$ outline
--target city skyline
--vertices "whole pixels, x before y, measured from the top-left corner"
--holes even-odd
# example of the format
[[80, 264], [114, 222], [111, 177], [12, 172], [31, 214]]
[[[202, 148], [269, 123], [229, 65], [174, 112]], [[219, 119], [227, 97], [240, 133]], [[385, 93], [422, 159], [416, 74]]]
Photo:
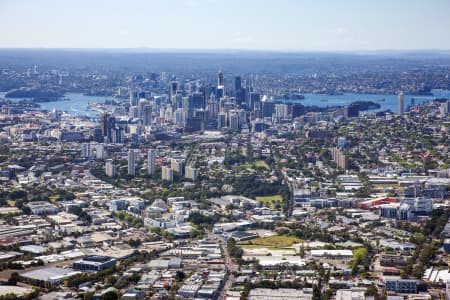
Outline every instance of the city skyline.
[[0, 27], [5, 28], [0, 33], [0, 48], [94, 48], [107, 49], [111, 48], [185, 50], [199, 49], [212, 50], [229, 50], [234, 49], [249, 50], [288, 51], [360, 51], [385, 50], [450, 50], [450, 21], [446, 16], [450, 10], [450, 2], [438, 0], [426, 2], [420, 1], [379, 1], [375, 3], [364, 3], [348, 0], [337, 3], [325, 1], [280, 1], [275, 6], [273, 1], [232, 1], [222, 2], [213, 0], [151, 1], [122, 2], [118, 1], [97, 1], [93, 3], [87, 1], [63, 2], [47, 0], [31, 2], [2, 0], [0, 4]]

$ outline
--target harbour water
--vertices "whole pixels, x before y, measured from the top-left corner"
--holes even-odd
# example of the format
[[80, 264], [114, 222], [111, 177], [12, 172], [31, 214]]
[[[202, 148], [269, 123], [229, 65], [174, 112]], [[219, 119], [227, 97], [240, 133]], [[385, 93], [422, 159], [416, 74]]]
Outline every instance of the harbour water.
[[[334, 95], [318, 94], [304, 93], [305, 98], [301, 100], [283, 100], [287, 103], [300, 103], [306, 106], [316, 106], [320, 107], [335, 106], [344, 106], [356, 101], [371, 101], [380, 104], [380, 110], [390, 110], [397, 113], [398, 107], [398, 99], [397, 95], [389, 94], [369, 94], [347, 93], [340, 95]], [[67, 93], [63, 101], [46, 102], [40, 103], [41, 109], [47, 110], [51, 110], [55, 109], [59, 111], [64, 111], [74, 115], [93, 117], [98, 116], [99, 112], [88, 107], [88, 103], [103, 103], [107, 100], [114, 100], [114, 97], [96, 96], [88, 96], [78, 93]], [[437, 98], [450, 98], [450, 90], [432, 90], [433, 96], [420, 96], [405, 94], [405, 107], [411, 104], [413, 98], [416, 105]], [[4, 98], [5, 93], [0, 93], [0, 98]], [[12, 100], [20, 100], [18, 99], [9, 99]]]
[[[347, 93], [339, 95], [311, 94], [307, 93], [303, 94], [306, 99], [300, 100], [285, 100], [285, 102], [296, 103], [300, 103], [306, 106], [316, 106], [320, 107], [335, 106], [345, 106], [357, 101], [371, 101], [380, 105], [380, 110], [390, 110], [393, 112], [398, 112], [398, 96], [394, 94], [369, 94]], [[450, 98], [450, 90], [432, 90], [432, 96], [413, 95], [405, 94], [405, 108], [411, 104], [411, 100], [414, 99], [415, 104], [419, 104], [438, 98]]]

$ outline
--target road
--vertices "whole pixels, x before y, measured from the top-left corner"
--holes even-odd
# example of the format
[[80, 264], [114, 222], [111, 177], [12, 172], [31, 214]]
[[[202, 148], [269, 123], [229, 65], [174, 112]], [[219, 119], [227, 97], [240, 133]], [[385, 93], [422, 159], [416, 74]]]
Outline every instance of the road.
[[234, 277], [233, 273], [238, 271], [238, 267], [236, 263], [234, 263], [232, 259], [228, 253], [227, 248], [226, 240], [221, 236], [213, 233], [208, 233], [209, 240], [210, 239], [216, 241], [219, 245], [224, 258], [224, 263], [226, 271], [226, 275], [224, 284], [219, 296], [218, 299], [225, 299], [226, 294], [225, 293], [226, 291], [230, 289], [235, 278]]

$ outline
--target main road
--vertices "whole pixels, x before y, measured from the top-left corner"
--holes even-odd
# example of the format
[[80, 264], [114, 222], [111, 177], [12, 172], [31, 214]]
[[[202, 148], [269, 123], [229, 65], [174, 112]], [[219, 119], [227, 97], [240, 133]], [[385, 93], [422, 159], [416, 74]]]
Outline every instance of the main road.
[[227, 250], [227, 247], [226, 240], [220, 235], [215, 234], [211, 232], [212, 233], [208, 233], [208, 238], [215, 241], [219, 244], [224, 259], [224, 263], [226, 272], [225, 282], [224, 283], [218, 299], [224, 300], [226, 295], [225, 292], [230, 289], [235, 278], [233, 273], [238, 271], [238, 266], [234, 262], [230, 256]]

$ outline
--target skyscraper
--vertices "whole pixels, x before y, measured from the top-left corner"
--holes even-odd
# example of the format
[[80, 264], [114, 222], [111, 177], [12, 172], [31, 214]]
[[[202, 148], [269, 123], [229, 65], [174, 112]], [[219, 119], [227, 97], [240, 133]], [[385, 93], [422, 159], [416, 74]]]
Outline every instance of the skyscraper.
[[135, 154], [134, 149], [129, 149], [128, 154], [128, 175], [135, 175]]
[[116, 173], [115, 167], [114, 163], [112, 159], [107, 159], [105, 165], [105, 171], [106, 175], [110, 177], [114, 177]]
[[191, 166], [186, 166], [185, 169], [185, 177], [194, 181], [196, 181], [198, 176], [198, 169]]
[[130, 91], [130, 106], [136, 106], [138, 103], [138, 92], [134, 91]]
[[150, 149], [148, 152], [148, 173], [149, 175], [153, 175], [155, 172], [155, 166], [156, 154], [156, 150], [154, 149]]
[[167, 180], [165, 181], [173, 182], [173, 171], [170, 167], [164, 166], [163, 165], [161, 174], [162, 176], [162, 180]]
[[242, 83], [241, 78], [240, 76], [236, 76], [235, 78], [234, 76], [234, 91], [236, 92], [242, 88]]
[[398, 95], [398, 114], [399, 116], [403, 116], [404, 112], [404, 93], [402, 92], [401, 91]]
[[217, 86], [219, 87], [223, 86], [222, 87], [224, 86], [224, 79], [223, 74], [221, 70], [219, 70], [217, 77]]

